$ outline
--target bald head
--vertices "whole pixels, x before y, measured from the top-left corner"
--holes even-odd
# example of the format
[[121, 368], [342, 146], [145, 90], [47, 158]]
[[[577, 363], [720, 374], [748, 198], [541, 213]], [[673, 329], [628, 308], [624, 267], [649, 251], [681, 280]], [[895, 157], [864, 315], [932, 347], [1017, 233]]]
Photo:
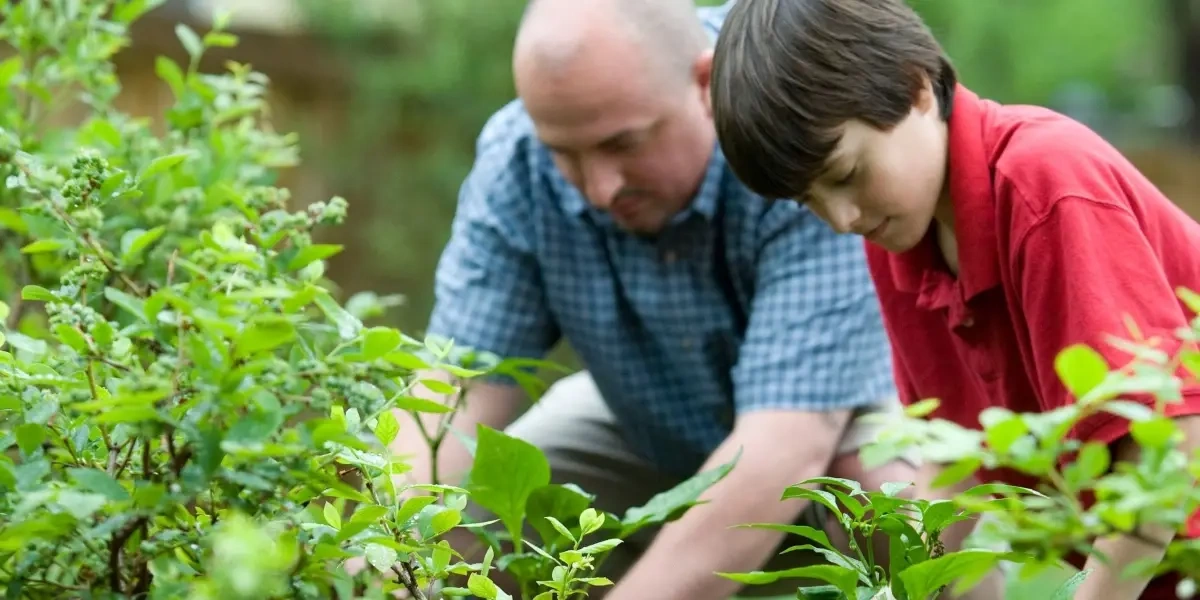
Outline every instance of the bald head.
[[693, 63], [712, 44], [697, 15], [694, 0], [530, 0], [518, 32], [513, 59], [517, 77], [554, 77], [581, 70], [582, 65], [596, 66], [596, 54], [623, 54], [636, 63], [654, 68], [651, 75], [665, 82], [682, 82], [688, 80]]

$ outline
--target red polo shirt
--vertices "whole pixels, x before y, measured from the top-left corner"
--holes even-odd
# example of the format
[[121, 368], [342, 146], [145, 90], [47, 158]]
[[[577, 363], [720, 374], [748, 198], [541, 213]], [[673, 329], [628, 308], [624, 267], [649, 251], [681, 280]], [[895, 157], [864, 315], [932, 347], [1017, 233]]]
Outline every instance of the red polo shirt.
[[[979, 429], [978, 416], [986, 407], [1002, 407], [1017, 412], [1042, 412], [1074, 401], [1055, 373], [1055, 356], [1068, 345], [1084, 342], [1104, 355], [1112, 367], [1125, 364], [1131, 357], [1105, 342], [1106, 334], [1130, 338], [1123, 316], [1131, 317], [1143, 334], [1173, 341], [1175, 329], [1188, 326], [1192, 314], [1178, 299], [1175, 291], [1180, 285], [1200, 292], [1200, 226], [1165, 197], [1112, 147], [1082, 125], [1041, 107], [1000, 105], [958, 87], [949, 126], [949, 187], [954, 209], [960, 274], [957, 278], [949, 272], [937, 248], [933, 227], [921, 245], [903, 254], [892, 254], [868, 242], [867, 254], [894, 352], [896, 380], [904, 403], [935, 397], [942, 401], [934, 416]], [[1082, 439], [1111, 443], [1128, 432], [1128, 420], [1105, 413], [1081, 424], [1075, 434]], [[1186, 391], [1184, 402], [1166, 406], [1171, 415], [1200, 413], [1200, 392]], [[1175, 598], [1174, 590], [1157, 585], [1142, 598]], [[1192, 517], [1190, 535], [1200, 537], [1200, 518]], [[997, 472], [989, 474], [1019, 485], [1031, 484]]]

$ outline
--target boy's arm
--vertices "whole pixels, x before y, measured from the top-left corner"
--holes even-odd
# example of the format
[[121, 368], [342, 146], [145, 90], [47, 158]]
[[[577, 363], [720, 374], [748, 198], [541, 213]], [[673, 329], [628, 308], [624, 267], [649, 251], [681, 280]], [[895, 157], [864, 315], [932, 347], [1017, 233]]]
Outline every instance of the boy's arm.
[[[1181, 345], [1174, 331], [1191, 326], [1157, 257], [1130, 210], [1125, 206], [1086, 198], [1070, 197], [1061, 200], [1021, 238], [1016, 240], [1011, 264], [1019, 306], [1013, 308], [1023, 317], [1033, 348], [1034, 376], [1045, 411], [1074, 402], [1055, 371], [1055, 356], [1070, 344], [1085, 343], [1105, 357], [1112, 369], [1128, 363], [1132, 357], [1108, 343], [1108, 336], [1132, 339], [1127, 322], [1135, 324], [1143, 339], [1158, 338], [1159, 348], [1172, 356]], [[1112, 562], [1105, 565], [1090, 557], [1088, 566], [1095, 569], [1077, 598], [1103, 598], [1107, 600], [1136, 600], [1147, 582], [1131, 581], [1116, 585], [1122, 571], [1139, 557], [1161, 555], [1162, 549], [1134, 547], [1141, 542], [1122, 539], [1102, 541], [1097, 549], [1112, 553]], [[1130, 456], [1129, 422], [1115, 415], [1103, 413], [1082, 422], [1073, 433], [1082, 440], [1101, 442], [1115, 447], [1113, 454]], [[1182, 401], [1164, 405], [1167, 416], [1177, 418], [1200, 414], [1200, 390], [1185, 384]], [[1187, 447], [1196, 446], [1195, 426], [1186, 419]], [[1153, 407], [1154, 398], [1142, 395], [1126, 398]], [[1167, 543], [1174, 532], [1145, 532]]]
[[[1076, 600], [1136, 599], [1140, 597], [1150, 580], [1144, 577], [1121, 577], [1120, 566], [1142, 561], [1160, 562], [1165, 556], [1165, 550], [1176, 533], [1168, 528], [1150, 524], [1139, 527], [1137, 537], [1121, 535], [1097, 540], [1094, 545], [1096, 550], [1109, 558], [1112, 566], [1106, 565], [1096, 555], [1089, 556], [1083, 568], [1092, 571], [1075, 593]], [[1176, 418], [1176, 422], [1186, 438], [1180, 448], [1190, 457], [1200, 446], [1200, 416], [1189, 415]], [[1128, 435], [1117, 441], [1115, 455], [1117, 461], [1137, 461], [1140, 448]]]

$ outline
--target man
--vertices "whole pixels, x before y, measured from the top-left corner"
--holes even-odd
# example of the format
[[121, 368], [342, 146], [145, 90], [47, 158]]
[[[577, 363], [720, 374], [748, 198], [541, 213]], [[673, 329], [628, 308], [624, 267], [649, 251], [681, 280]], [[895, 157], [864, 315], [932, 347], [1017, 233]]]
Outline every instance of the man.
[[[781, 533], [730, 528], [752, 522], [826, 524], [808, 502], [779, 500], [782, 489], [803, 479], [829, 474], [860, 480], [868, 488], [912, 478], [912, 468], [904, 463], [865, 473], [853, 451], [872, 437], [871, 427], [851, 421], [853, 414], [894, 402], [888, 347], [860, 247], [851, 236], [836, 236], [804, 207], [755, 198], [731, 175], [717, 146], [707, 100], [711, 47], [728, 7], [696, 9], [690, 0], [535, 0], [527, 9], [515, 45], [513, 68], [519, 98], [490, 118], [478, 140], [476, 163], [462, 187], [451, 238], [437, 269], [435, 306], [427, 334], [506, 357], [540, 357], [564, 336], [587, 369], [556, 384], [532, 409], [517, 419], [526, 397], [509, 381], [474, 384], [454, 427], [471, 436], [480, 422], [528, 440], [547, 454], [555, 481], [576, 483], [597, 496], [596, 506], [619, 514], [693, 474], [742, 455], [734, 471], [705, 495], [707, 502], [661, 530], [647, 546], [633, 539], [617, 548], [602, 573], [616, 580], [608, 600], [724, 599], [739, 587], [713, 573], [759, 569], [780, 550]], [[471, 458], [454, 440], [439, 452], [439, 472], [452, 484], [470, 467]], [[409, 435], [396, 444], [396, 452], [418, 457], [409, 479], [428, 481], [428, 454], [419, 438]]]

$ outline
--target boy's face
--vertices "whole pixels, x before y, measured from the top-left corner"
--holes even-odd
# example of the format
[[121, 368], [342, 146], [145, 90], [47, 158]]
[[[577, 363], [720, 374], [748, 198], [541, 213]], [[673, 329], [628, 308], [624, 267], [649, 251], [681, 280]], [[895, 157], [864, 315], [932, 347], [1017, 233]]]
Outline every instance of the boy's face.
[[945, 175], [947, 134], [945, 122], [939, 117], [936, 101], [931, 91], [926, 90], [908, 116], [889, 131], [881, 131], [861, 121], [853, 120], [844, 124], [841, 140], [827, 162], [825, 170], [810, 188], [806, 202], [819, 217], [840, 233], [855, 233], [891, 252], [900, 253], [913, 248], [925, 235], [934, 217], [942, 192]]

